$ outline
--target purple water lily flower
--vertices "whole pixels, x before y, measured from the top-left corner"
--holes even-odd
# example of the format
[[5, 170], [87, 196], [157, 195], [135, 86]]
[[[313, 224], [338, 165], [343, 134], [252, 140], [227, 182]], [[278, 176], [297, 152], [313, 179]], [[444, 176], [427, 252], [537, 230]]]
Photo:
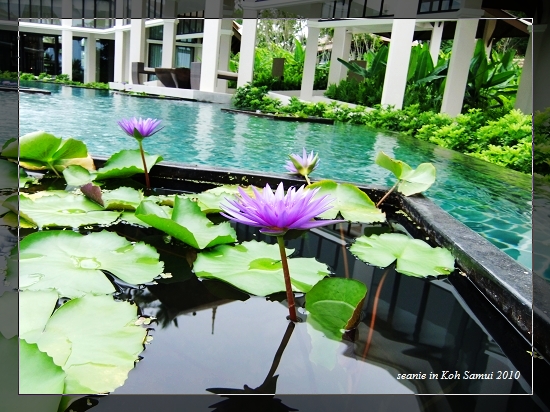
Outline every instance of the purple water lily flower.
[[128, 119], [122, 119], [116, 122], [126, 134], [136, 139], [138, 143], [143, 165], [145, 179], [147, 190], [151, 190], [150, 180], [146, 163], [145, 154], [142, 143], [142, 140], [147, 137], [151, 136], [161, 130], [162, 127], [159, 128], [161, 120], [149, 118], [145, 119], [133, 117]]
[[293, 154], [289, 155], [290, 160], [286, 163], [285, 167], [289, 173], [303, 175], [301, 176], [306, 176], [310, 174], [315, 170], [319, 163], [319, 159], [318, 154], [314, 154], [313, 150], [308, 156], [305, 148], [303, 148], [303, 154], [301, 158], [299, 154]]
[[162, 129], [162, 127], [159, 128], [161, 120], [153, 119], [149, 118], [145, 119], [139, 118], [134, 117], [129, 119], [120, 119], [117, 123], [122, 129], [126, 134], [139, 140], [151, 136], [156, 133]]
[[274, 194], [268, 183], [261, 193], [253, 187], [254, 197], [250, 197], [242, 188], [238, 188], [240, 198], [236, 200], [225, 199], [227, 203], [219, 205], [223, 211], [221, 214], [231, 220], [247, 225], [261, 228], [262, 233], [270, 235], [281, 236], [290, 229], [303, 230], [343, 222], [343, 220], [312, 220], [317, 216], [331, 208], [330, 203], [334, 200], [328, 196], [315, 197], [319, 189], [307, 190], [302, 186], [297, 190], [292, 186], [285, 196], [283, 184], [281, 182]]

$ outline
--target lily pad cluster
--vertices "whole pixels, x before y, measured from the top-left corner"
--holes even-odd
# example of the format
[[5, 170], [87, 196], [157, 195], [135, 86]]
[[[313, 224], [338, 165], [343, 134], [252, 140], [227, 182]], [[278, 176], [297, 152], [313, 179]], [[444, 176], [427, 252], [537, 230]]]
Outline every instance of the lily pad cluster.
[[[163, 158], [146, 154], [139, 150], [124, 150], [113, 155], [102, 168], [96, 170], [84, 144], [73, 139], [64, 140], [41, 131], [20, 137], [21, 165], [29, 170], [51, 170], [55, 175], [61, 173], [67, 184], [67, 191], [47, 191], [8, 196], [1, 205], [13, 216], [19, 214], [21, 224], [46, 230], [30, 234], [20, 242], [19, 253], [13, 251], [11, 268], [19, 258], [19, 272], [10, 270], [5, 281], [20, 290], [20, 351], [23, 355], [20, 378], [21, 393], [107, 393], [122, 385], [142, 349], [148, 331], [136, 323], [138, 310], [132, 303], [113, 300], [114, 281], [134, 285], [146, 284], [163, 275], [164, 266], [155, 247], [143, 242], [134, 242], [107, 230], [98, 231], [97, 226], [108, 227], [121, 221], [146, 227], [163, 235], [170, 247], [192, 252], [189, 263], [198, 279], [218, 279], [252, 295], [267, 296], [288, 290], [305, 294], [309, 326], [335, 341], [341, 339], [343, 332], [357, 325], [367, 292], [366, 286], [357, 280], [332, 278], [328, 266], [312, 258], [292, 257], [293, 250], [284, 247], [281, 233], [279, 245], [255, 241], [238, 243], [236, 231], [227, 220], [219, 223], [224, 206], [248, 195], [248, 203], [257, 203], [258, 190], [226, 185], [195, 194], [161, 195], [149, 196], [150, 192], [124, 186], [106, 191], [105, 180], [113, 178], [124, 179], [149, 170]], [[357, 238], [349, 250], [361, 260], [376, 266], [387, 266], [396, 261], [396, 270], [406, 275], [422, 277], [450, 274], [455, 263], [449, 252], [401, 234], [391, 233]], [[315, 190], [315, 197], [330, 197], [332, 207], [315, 218], [337, 223], [344, 221], [369, 224], [387, 221], [385, 213], [361, 190], [352, 184], [323, 180], [306, 186], [300, 193]], [[376, 159], [377, 164], [390, 170], [398, 179], [397, 190], [407, 196], [427, 190], [436, 178], [433, 165], [424, 164], [415, 169], [382, 153]], [[15, 140], [3, 148], [2, 156], [15, 160]], [[96, 230], [85, 235], [77, 232], [77, 227]], [[286, 269], [290, 273], [288, 289], [283, 274]], [[279, 200], [284, 196], [277, 192], [275, 198]], [[309, 220], [316, 228], [320, 222]], [[19, 177], [10, 169], [15, 180]], [[310, 167], [306, 176], [316, 167]]]

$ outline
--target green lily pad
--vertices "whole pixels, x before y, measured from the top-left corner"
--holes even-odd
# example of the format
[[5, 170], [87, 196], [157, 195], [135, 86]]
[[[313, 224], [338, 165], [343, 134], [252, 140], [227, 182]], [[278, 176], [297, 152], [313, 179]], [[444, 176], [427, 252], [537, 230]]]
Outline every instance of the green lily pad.
[[11, 211], [2, 216], [2, 224], [12, 227], [16, 228], [17, 227], [24, 229], [33, 228], [33, 229], [38, 227], [34, 223], [30, 222], [17, 214]]
[[0, 189], [11, 189], [15, 191], [19, 186], [19, 182], [18, 181], [19, 177], [18, 166], [14, 163], [0, 158]]
[[363, 192], [353, 184], [345, 183], [337, 183], [331, 180], [323, 180], [308, 186], [309, 189], [320, 188], [316, 196], [317, 197], [328, 195], [335, 199], [331, 204], [333, 207], [320, 215], [319, 217], [325, 219], [335, 219], [339, 212], [347, 221], [369, 223], [385, 221], [385, 213], [376, 207], [374, 202]]
[[71, 165], [79, 165], [90, 170], [94, 170], [95, 168], [93, 161], [87, 150], [86, 145], [81, 141], [70, 138], [64, 140], [46, 132], [42, 131], [36, 131], [25, 135], [5, 146], [1, 154], [5, 157], [15, 159], [19, 159], [19, 164], [26, 169], [35, 170], [44, 170], [49, 169], [58, 172]]
[[319, 325], [326, 330], [327, 336], [340, 340], [342, 334], [340, 331], [353, 328], [358, 321], [361, 308], [367, 292], [367, 287], [361, 282], [353, 279], [337, 278], [326, 278], [315, 285], [306, 295], [306, 309]]
[[200, 209], [196, 202], [177, 196], [175, 198], [173, 211], [171, 218], [162, 207], [150, 201], [145, 200], [140, 204], [135, 213], [136, 217], [148, 224], [168, 234], [197, 249], [201, 249], [227, 243], [232, 243], [236, 241], [236, 234], [234, 230], [227, 221], [217, 225], [213, 224]]
[[[112, 155], [107, 161], [103, 167], [97, 170], [96, 180], [102, 180], [110, 178], [122, 178], [129, 177], [135, 174], [144, 173], [142, 158], [139, 149], [133, 150], [122, 150]], [[150, 171], [154, 165], [163, 160], [161, 156], [157, 155], [150, 155], [145, 152], [145, 158], [148, 171]]]
[[19, 335], [21, 339], [25, 339], [29, 343], [36, 343], [53, 312], [59, 297], [56, 291], [50, 290], [42, 291], [29, 291], [19, 292]]
[[[278, 245], [270, 245], [263, 242], [251, 241], [235, 246], [221, 245], [209, 251], [199, 253], [193, 267], [198, 278], [213, 278], [229, 283], [242, 290], [257, 296], [266, 296], [277, 292], [286, 291], [280, 254]], [[294, 291], [307, 293], [315, 284], [329, 274], [326, 266], [312, 258], [294, 258], [288, 260], [291, 282]], [[293, 249], [285, 249], [287, 256], [293, 253]]]
[[99, 205], [87, 199], [83, 196], [65, 192], [63, 195], [55, 193], [33, 198], [24, 194], [12, 196], [5, 201], [3, 205], [15, 213], [19, 212], [20, 216], [39, 227], [47, 227], [51, 226], [62, 227], [76, 227], [88, 225], [99, 224], [107, 225], [112, 223], [119, 217], [120, 213], [115, 211], [106, 211]]
[[62, 368], [54, 363], [52, 358], [45, 353], [39, 350], [38, 345], [28, 343], [22, 339], [19, 342], [19, 394], [62, 394], [64, 390], [66, 375]]
[[136, 325], [137, 315], [137, 307], [127, 302], [115, 302], [111, 296], [101, 296], [87, 295], [80, 298], [70, 300], [54, 312], [37, 341], [38, 348], [49, 355], [56, 365], [60, 366], [66, 374], [64, 394], [84, 394], [107, 393], [112, 391], [123, 384], [143, 348], [143, 344], [146, 334], [146, 329]]
[[101, 270], [106, 270], [125, 282], [136, 285], [148, 282], [163, 272], [163, 264], [159, 260], [159, 255], [152, 247], [141, 242], [133, 244], [114, 233], [104, 231], [89, 234], [85, 236], [71, 231], [49, 231], [34, 233], [25, 237], [20, 243], [19, 264], [19, 289], [32, 291], [55, 290], [62, 297], [79, 297], [88, 293], [99, 294], [111, 294], [116, 290]]
[[[235, 199], [239, 192], [238, 189], [239, 185], [224, 185], [201, 192], [203, 193], [184, 195], [188, 198], [197, 202], [201, 210], [206, 213], [217, 213], [221, 211], [220, 203], [225, 201], [225, 199]], [[242, 189], [253, 198], [254, 194], [251, 186]]]
[[387, 267], [397, 259], [396, 271], [403, 274], [416, 277], [423, 277], [443, 275], [449, 275], [454, 269], [454, 259], [451, 253], [447, 250], [439, 247], [433, 248], [424, 241], [410, 238], [404, 234], [390, 233], [389, 234], [375, 235], [368, 237], [364, 236], [357, 238], [354, 244], [350, 248], [350, 252], [363, 261], [372, 265], [382, 267]]
[[402, 161], [391, 158], [383, 152], [379, 152], [375, 160], [375, 163], [384, 168], [390, 171], [400, 180], [397, 189], [401, 194], [408, 196], [425, 191], [435, 182], [436, 176], [436, 170], [432, 163], [421, 163], [416, 169], [412, 169], [409, 165]]
[[83, 167], [78, 165], [71, 165], [63, 170], [63, 175], [68, 185], [73, 186], [82, 186], [93, 181], [96, 175]]
[[139, 205], [143, 199], [143, 193], [135, 189], [127, 187], [123, 187], [110, 191], [104, 191], [102, 194], [102, 198], [106, 209], [113, 210], [135, 210]]

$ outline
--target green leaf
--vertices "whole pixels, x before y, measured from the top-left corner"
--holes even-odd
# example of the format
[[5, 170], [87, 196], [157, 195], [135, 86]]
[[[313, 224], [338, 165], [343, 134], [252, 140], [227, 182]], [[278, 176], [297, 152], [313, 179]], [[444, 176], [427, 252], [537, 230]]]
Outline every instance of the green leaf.
[[29, 291], [19, 292], [19, 335], [21, 339], [25, 339], [29, 343], [36, 343], [53, 312], [59, 297], [57, 292], [50, 290], [42, 291]]
[[[222, 245], [210, 250], [199, 253], [193, 267], [197, 277], [217, 279], [228, 283], [242, 290], [257, 296], [266, 296], [277, 292], [286, 291], [285, 286], [280, 254], [278, 245], [270, 245], [263, 242], [251, 241], [235, 246]], [[312, 286], [329, 274], [326, 266], [312, 258], [294, 258], [288, 260], [291, 282], [294, 291], [308, 292]], [[292, 253], [293, 249], [286, 249], [287, 256]]]
[[425, 191], [435, 182], [436, 174], [436, 168], [430, 163], [421, 163], [416, 169], [412, 169], [409, 165], [402, 161], [391, 158], [383, 152], [379, 152], [375, 160], [376, 164], [392, 172], [400, 181], [397, 187], [397, 190], [404, 195], [407, 196]]
[[111, 191], [104, 191], [102, 194], [102, 198], [106, 209], [113, 210], [135, 210], [139, 205], [143, 199], [143, 193], [135, 189], [127, 187], [121, 187]]
[[308, 318], [312, 316], [316, 323], [312, 324], [315, 328], [321, 328], [329, 338], [340, 340], [342, 335], [342, 330], [352, 329], [359, 320], [360, 311], [367, 292], [367, 287], [361, 282], [353, 279], [337, 278], [325, 278], [316, 284], [306, 295], [306, 308], [309, 313]]
[[62, 394], [64, 389], [66, 375], [62, 368], [54, 364], [53, 359], [44, 352], [40, 351], [37, 345], [28, 343], [22, 339], [19, 342], [19, 394]]
[[398, 185], [397, 190], [404, 195], [407, 196], [414, 194], [423, 192], [430, 188], [435, 181], [436, 177], [436, 168], [430, 163], [422, 163], [415, 169], [403, 174], [401, 181]]
[[2, 155], [8, 158], [17, 159], [19, 155], [19, 162], [22, 167], [33, 170], [44, 170], [48, 169], [52, 170], [61, 171], [70, 165], [79, 165], [89, 170], [94, 170], [95, 168], [93, 161], [87, 150], [86, 146], [83, 142], [71, 138], [64, 140], [46, 132], [42, 131], [36, 131], [25, 135], [7, 145], [2, 151]]
[[[66, 194], [55, 193], [32, 199], [28, 196], [24, 194], [19, 195], [19, 212], [22, 217], [40, 227], [47, 227], [51, 226], [64, 227], [76, 227], [88, 225], [99, 224], [107, 225], [117, 220], [120, 214], [119, 212], [111, 211], [106, 211], [99, 205], [89, 200], [81, 195], [76, 195], [66, 192]], [[13, 196], [5, 200], [4, 205], [15, 213], [17, 212], [16, 206], [17, 196]]]
[[95, 174], [90, 173], [90, 171], [79, 165], [71, 165], [63, 170], [63, 175], [68, 185], [73, 186], [82, 186], [93, 181], [95, 177]]
[[140, 204], [135, 213], [136, 217], [148, 224], [168, 234], [197, 249], [202, 249], [225, 243], [232, 243], [236, 241], [236, 234], [234, 230], [227, 221], [217, 225], [213, 224], [200, 209], [196, 202], [177, 196], [176, 195], [173, 210], [171, 218], [162, 207], [150, 201], [145, 200]]
[[[112, 155], [107, 161], [104, 166], [97, 171], [97, 180], [102, 180], [110, 178], [123, 178], [131, 176], [138, 173], [144, 173], [142, 158], [139, 149], [133, 150], [122, 150]], [[162, 160], [162, 157], [157, 155], [150, 155], [145, 152], [145, 158], [148, 171], [150, 171], [153, 166]]]
[[[224, 185], [210, 189], [198, 194], [189, 194], [184, 196], [197, 202], [201, 210], [206, 213], [216, 213], [221, 211], [220, 203], [225, 201], [226, 198], [231, 199], [235, 199], [238, 193], [238, 185]], [[251, 196], [255, 196], [252, 190], [252, 185], [242, 189]]]
[[381, 150], [377, 155], [374, 163], [388, 170], [394, 174], [400, 180], [403, 174], [408, 172], [413, 169], [404, 162], [399, 160], [395, 160], [387, 155]]
[[12, 189], [15, 191], [19, 186], [19, 177], [18, 166], [14, 163], [0, 158], [0, 189]]
[[447, 275], [454, 270], [454, 258], [448, 250], [439, 247], [433, 248], [423, 241], [416, 239], [412, 239], [403, 234], [391, 233], [390, 234], [374, 235], [368, 237], [364, 236], [357, 238], [354, 244], [350, 248], [350, 252], [363, 261], [372, 265], [382, 267], [387, 267], [397, 259], [396, 271], [409, 276], [420, 277]]
[[355, 222], [371, 223], [385, 221], [385, 214], [375, 206], [374, 202], [363, 192], [353, 184], [345, 183], [337, 183], [331, 180], [323, 180], [308, 186], [308, 189], [320, 188], [316, 196], [317, 197], [328, 195], [335, 199], [331, 204], [333, 207], [320, 215], [319, 217], [325, 219], [335, 219], [339, 212], [345, 220]]
[[19, 264], [19, 289], [32, 291], [55, 290], [62, 297], [79, 297], [88, 293], [99, 294], [109, 294], [115, 291], [111, 283], [101, 270], [108, 271], [118, 278], [128, 283], [137, 285], [148, 282], [163, 272], [163, 264], [159, 260], [158, 253], [151, 247], [141, 242], [133, 244], [120, 236], [106, 231], [91, 233], [85, 236], [71, 231], [49, 231], [34, 233], [25, 237], [20, 243]]
[[49, 320], [37, 343], [39, 349], [51, 356], [55, 364], [62, 367], [66, 374], [64, 394], [90, 394], [110, 392], [123, 384], [143, 348], [143, 342], [146, 335], [146, 329], [136, 325], [137, 315], [137, 307], [127, 302], [115, 302], [111, 296], [101, 296], [88, 295], [69, 301], [56, 310]]

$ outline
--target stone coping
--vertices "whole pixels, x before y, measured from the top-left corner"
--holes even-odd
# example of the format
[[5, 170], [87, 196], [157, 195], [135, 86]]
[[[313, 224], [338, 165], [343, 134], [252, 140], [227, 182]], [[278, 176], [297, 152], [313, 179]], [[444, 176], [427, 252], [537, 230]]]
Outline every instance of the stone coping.
[[264, 113], [259, 111], [241, 110], [236, 109], [222, 108], [221, 110], [225, 112], [233, 113], [250, 115], [258, 117], [262, 117], [271, 119], [276, 120], [285, 121], [306, 122], [313, 123], [330, 124], [334, 124], [334, 119], [329, 119], [318, 117], [309, 116], [307, 117], [299, 117], [287, 115], [279, 115]]

